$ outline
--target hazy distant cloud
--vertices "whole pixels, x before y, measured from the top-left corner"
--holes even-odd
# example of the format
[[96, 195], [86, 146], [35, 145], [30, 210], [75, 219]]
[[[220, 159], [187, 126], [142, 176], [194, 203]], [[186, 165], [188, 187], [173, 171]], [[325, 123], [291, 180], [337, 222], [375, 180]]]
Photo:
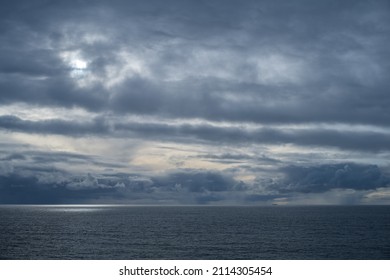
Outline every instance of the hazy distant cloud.
[[343, 164], [311, 166], [307, 167], [297, 166], [288, 166], [281, 169], [281, 171], [284, 177], [280, 182], [274, 182], [267, 187], [282, 192], [301, 192], [305, 193], [318, 192], [324, 192], [333, 189], [343, 189], [366, 190], [375, 189], [383, 187], [387, 187], [390, 183], [390, 177], [385, 175], [379, 167], [375, 165], [362, 165], [351, 163], [347, 163]]
[[[305, 199], [302, 194], [308, 194], [306, 202], [331, 203], [347, 203], [376, 202], [375, 198], [386, 202], [386, 192], [382, 191], [389, 187], [390, 179], [377, 165], [362, 165], [351, 163], [313, 166], [308, 167], [298, 166], [287, 166], [279, 170], [283, 176], [279, 179], [269, 179], [263, 178], [253, 184], [248, 184], [237, 180], [226, 173], [208, 170], [187, 170], [156, 176], [148, 176], [133, 174], [81, 174], [76, 176], [54, 168], [46, 168], [26, 169], [22, 172], [1, 165], [0, 180], [0, 203], [81, 203], [92, 200], [102, 203], [115, 200], [136, 203], [160, 203], [162, 198], [167, 199], [173, 204], [199, 203], [203, 204], [221, 202], [233, 204], [252, 203], [281, 203], [290, 202], [302, 203]], [[322, 193], [324, 197], [318, 195]]]
[[239, 190], [243, 190], [239, 182], [226, 175], [211, 171], [189, 170], [165, 175], [157, 177], [146, 177], [141, 175], [123, 174], [99, 175], [88, 174], [75, 176], [66, 173], [59, 170], [49, 169], [35, 170], [35, 173], [27, 172], [21, 173], [10, 170], [7, 174], [0, 172], [0, 203], [69, 203], [86, 201], [89, 199], [99, 199], [103, 202], [114, 198], [119, 200], [128, 201], [143, 199], [149, 199], [151, 203], [158, 201], [158, 194], [166, 195], [170, 195], [173, 203], [177, 204], [186, 203], [185, 198], [187, 193], [198, 202], [205, 203], [217, 200], [217, 197], [224, 197], [226, 192], [234, 192]]
[[237, 183], [234, 179], [215, 172], [209, 171], [196, 171], [194, 172], [183, 172], [170, 174], [166, 177], [160, 178], [158, 183], [163, 187], [173, 188], [179, 190], [183, 189], [192, 192], [207, 192], [205, 191], [217, 192], [231, 190]]

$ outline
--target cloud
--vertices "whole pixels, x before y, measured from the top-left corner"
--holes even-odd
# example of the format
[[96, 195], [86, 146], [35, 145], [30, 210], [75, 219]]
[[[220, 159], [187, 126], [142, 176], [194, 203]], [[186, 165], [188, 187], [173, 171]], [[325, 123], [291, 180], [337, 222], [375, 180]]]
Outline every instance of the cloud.
[[284, 177], [278, 182], [273, 182], [267, 187], [271, 189], [276, 190], [282, 193], [286, 192], [317, 193], [325, 192], [332, 189], [370, 190], [385, 187], [390, 183], [390, 178], [384, 174], [382, 170], [377, 165], [362, 165], [351, 163], [346, 163], [344, 164], [325, 165], [302, 167], [304, 166], [288, 166], [280, 169]]
[[[382, 33], [389, 26], [382, 8], [385, 4], [379, 0], [370, 6], [360, 1], [337, 5], [337, 9], [318, 3], [295, 2], [291, 4], [266, 1], [246, 1], [238, 6], [236, 0], [223, 4], [223, 8], [216, 3], [203, 3], [170, 1], [176, 8], [171, 10], [170, 5], [116, 1], [109, 5], [102, 2], [93, 4], [94, 11], [98, 11], [99, 19], [87, 10], [88, 0], [85, 4], [69, 5], [38, 5], [30, 2], [23, 5], [29, 14], [12, 5], [8, 8], [14, 11], [13, 25], [7, 27], [17, 33], [6, 32], [1, 40], [7, 43], [0, 55], [2, 74], [0, 78], [3, 104], [17, 102], [64, 107], [80, 106], [92, 111], [108, 111], [117, 113], [138, 114], [179, 118], [203, 118], [216, 121], [271, 123], [291, 123], [334, 122], [359, 124], [388, 125], [388, 115], [385, 104], [389, 102], [386, 90], [389, 85], [386, 78], [389, 67], [383, 62], [389, 54], [385, 47], [390, 39]], [[70, 77], [72, 62], [60, 58], [63, 52], [73, 53], [87, 63], [85, 78], [75, 79]], [[13, 37], [33, 33], [28, 38], [30, 45]], [[77, 30], [68, 28], [72, 22], [79, 23]], [[301, 76], [292, 79], [293, 75], [301, 71]], [[54, 21], [58, 31], [50, 29]], [[163, 39], [160, 34], [171, 34]], [[109, 31], [102, 34], [98, 28]], [[107, 89], [106, 84], [116, 85]], [[347, 12], [349, 21], [344, 20]], [[129, 29], [122, 26], [136, 26]], [[43, 79], [33, 79], [38, 75]]]
[[350, 163], [345, 164], [327, 165], [305, 167], [299, 166], [289, 166], [279, 169], [283, 176], [278, 180], [263, 178], [251, 184], [240, 181], [225, 173], [207, 170], [186, 170], [154, 176], [146, 176], [122, 173], [73, 175], [58, 169], [48, 168], [37, 168], [32, 172], [26, 170], [22, 173], [16, 169], [2, 168], [0, 175], [0, 191], [1, 203], [84, 203], [93, 201], [101, 203], [120, 202], [137, 204], [141, 203], [156, 204], [162, 203], [177, 204], [256, 204], [266, 205], [275, 204], [344, 204], [373, 203], [387, 203], [387, 190], [390, 183], [390, 178], [375, 165], [361, 165]]
[[36, 121], [23, 120], [17, 117], [13, 116], [0, 116], [0, 126], [1, 128], [13, 131], [19, 131], [27, 133], [57, 134], [62, 135], [77, 136], [81, 135], [96, 134], [108, 134], [108, 128], [104, 123], [103, 119], [96, 119], [92, 122], [83, 123], [76, 121], [70, 122], [72, 121], [60, 120], [56, 119], [52, 120]]
[[23, 168], [21, 172], [20, 167], [11, 168], [0, 164], [0, 203], [30, 203], [34, 204], [45, 203], [49, 204], [62, 203], [82, 203], [94, 199], [103, 203], [115, 199], [119, 201], [126, 201], [136, 203], [140, 200], [158, 203], [160, 196], [168, 196], [173, 204], [185, 203], [193, 199], [193, 203], [206, 203], [223, 199], [227, 193], [242, 190], [241, 183], [228, 176], [218, 172], [197, 170], [189, 170], [163, 175], [150, 177], [133, 174], [90, 174], [73, 175], [62, 170], [51, 167]]
[[110, 197], [116, 194], [108, 189], [102, 188], [87, 188], [77, 190], [65, 187], [63, 184], [55, 185], [49, 183], [39, 182], [38, 177], [26, 177], [15, 174], [12, 174], [8, 176], [0, 176], [0, 203], [11, 204], [52, 204], [83, 203], [91, 199], [101, 199], [105, 197]]
[[229, 190], [233, 188], [236, 183], [233, 179], [226, 176], [222, 174], [210, 171], [196, 171], [194, 172], [185, 172], [173, 173], [164, 178], [161, 178], [158, 184], [166, 188], [183, 189], [190, 192], [217, 192]]
[[3, 2], [0, 17], [0, 165], [2, 202], [19, 202], [136, 201], [140, 203], [200, 203], [221, 204], [229, 202], [254, 203], [267, 203], [275, 199], [282, 201], [329, 201], [333, 199], [348, 203], [380, 200], [386, 202], [386, 190], [389, 180], [385, 172], [390, 152], [389, 76], [390, 64], [390, 20], [388, 1], [311, 1], [235, 0], [197, 1], [193, 0], [141, 1], [65, 1], [17, 0]]
[[263, 154], [264, 155], [236, 154], [229, 153], [226, 153], [222, 154], [209, 154], [197, 155], [196, 158], [204, 159], [206, 161], [225, 163], [229, 163], [233, 164], [238, 163], [245, 163], [249, 161], [250, 162], [266, 164], [271, 164], [275, 165], [279, 163], [280, 163], [280, 161], [276, 159], [272, 158], [269, 157]]
[[390, 150], [390, 135], [389, 131], [354, 130], [346, 130], [311, 127], [303, 128], [266, 127], [260, 128], [247, 128], [234, 125], [229, 126], [214, 124], [168, 123], [157, 122], [123, 121], [107, 117], [97, 117], [86, 121], [54, 119], [35, 121], [24, 120], [15, 116], [6, 115], [0, 117], [0, 129], [27, 133], [54, 134], [76, 137], [81, 137], [90, 135], [120, 137], [133, 137], [153, 140], [178, 141], [204, 141], [218, 144], [219, 143], [235, 144], [242, 143], [253, 143], [273, 145], [278, 144], [292, 144], [300, 146], [308, 146], [329, 147], [347, 150], [367, 151], [376, 152]]

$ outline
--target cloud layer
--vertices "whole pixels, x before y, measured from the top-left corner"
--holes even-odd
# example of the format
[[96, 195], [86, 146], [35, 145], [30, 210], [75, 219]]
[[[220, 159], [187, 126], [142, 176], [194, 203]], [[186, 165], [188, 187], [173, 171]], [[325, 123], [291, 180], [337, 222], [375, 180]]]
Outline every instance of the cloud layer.
[[219, 203], [223, 204], [270, 203], [388, 203], [390, 142], [389, 79], [390, 7], [388, 1], [241, 1], [180, 1], [176, 0], [160, 1], [64, 1], [18, 0], [3, 3], [0, 15], [0, 203], [81, 203], [85, 202], [174, 204]]

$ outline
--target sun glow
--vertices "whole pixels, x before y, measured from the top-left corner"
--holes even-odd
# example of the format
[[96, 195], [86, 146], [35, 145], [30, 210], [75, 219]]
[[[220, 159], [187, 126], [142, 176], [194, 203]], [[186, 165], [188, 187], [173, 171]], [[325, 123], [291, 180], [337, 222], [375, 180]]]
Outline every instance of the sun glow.
[[83, 70], [87, 68], [87, 62], [80, 59], [76, 59], [72, 60], [70, 64], [73, 69]]
[[66, 65], [68, 65], [70, 77], [77, 79], [83, 78], [86, 76], [88, 69], [88, 63], [82, 56], [78, 51], [68, 51], [60, 53], [60, 56]]

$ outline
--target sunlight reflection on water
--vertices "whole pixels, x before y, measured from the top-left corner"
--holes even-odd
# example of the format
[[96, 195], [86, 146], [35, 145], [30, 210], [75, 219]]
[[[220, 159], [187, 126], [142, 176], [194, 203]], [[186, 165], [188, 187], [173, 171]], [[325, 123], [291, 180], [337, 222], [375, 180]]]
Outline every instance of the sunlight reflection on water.
[[47, 206], [40, 206], [44, 209], [51, 212], [92, 212], [103, 211], [109, 209], [110, 205], [53, 205]]

